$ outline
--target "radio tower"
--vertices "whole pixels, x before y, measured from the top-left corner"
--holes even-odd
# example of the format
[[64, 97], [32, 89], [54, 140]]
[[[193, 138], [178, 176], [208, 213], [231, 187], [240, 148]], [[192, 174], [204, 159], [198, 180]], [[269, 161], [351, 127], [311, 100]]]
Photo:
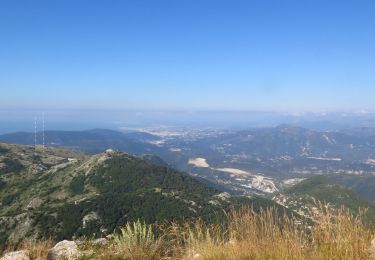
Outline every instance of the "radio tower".
[[35, 115], [34, 120], [34, 155], [36, 155], [37, 138], [37, 118]]
[[42, 147], [44, 151], [45, 145], [45, 124], [44, 115], [44, 111], [42, 114]]

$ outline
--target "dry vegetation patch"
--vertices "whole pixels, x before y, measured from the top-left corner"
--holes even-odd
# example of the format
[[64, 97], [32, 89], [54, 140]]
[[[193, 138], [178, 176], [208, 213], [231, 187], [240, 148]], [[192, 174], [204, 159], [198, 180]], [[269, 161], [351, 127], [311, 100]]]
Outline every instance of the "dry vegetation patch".
[[[284, 215], [280, 216], [275, 209], [268, 209], [258, 212], [246, 207], [228, 214], [226, 223], [222, 225], [206, 224], [202, 221], [188, 222], [181, 224], [173, 223], [161, 225], [149, 225], [139, 221], [128, 224], [118, 232], [108, 237], [108, 243], [97, 245], [86, 243], [81, 246], [81, 251], [91, 253], [82, 255], [80, 259], [234, 259], [349, 259], [374, 259], [370, 250], [372, 235], [371, 229], [364, 224], [360, 215], [355, 217], [346, 209], [342, 208], [338, 210], [322, 206], [319, 214], [314, 217], [315, 223], [310, 227], [294, 217]], [[31, 259], [45, 259], [48, 249], [53, 246], [51, 241], [43, 241], [38, 243], [26, 243], [20, 248], [29, 250]]]

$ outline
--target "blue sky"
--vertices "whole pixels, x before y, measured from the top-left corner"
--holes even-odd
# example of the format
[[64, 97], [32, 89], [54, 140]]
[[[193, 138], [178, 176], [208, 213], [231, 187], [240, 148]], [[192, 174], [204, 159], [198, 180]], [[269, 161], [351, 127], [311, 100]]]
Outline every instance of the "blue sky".
[[103, 1], [85, 0], [33, 1], [4, 0], [0, 2], [0, 110], [62, 109], [177, 110], [224, 110], [303, 111], [375, 109], [375, 2], [371, 1], [267, 0], [225, 1], [195, 0]]

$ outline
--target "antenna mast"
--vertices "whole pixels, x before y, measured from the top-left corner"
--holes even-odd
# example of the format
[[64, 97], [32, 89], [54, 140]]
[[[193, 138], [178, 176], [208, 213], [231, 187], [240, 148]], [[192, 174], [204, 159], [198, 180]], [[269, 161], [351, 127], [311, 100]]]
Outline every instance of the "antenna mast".
[[34, 155], [36, 155], [37, 138], [37, 118], [35, 115], [34, 120]]
[[44, 111], [42, 114], [42, 147], [44, 151], [45, 145], [45, 124], [44, 115]]

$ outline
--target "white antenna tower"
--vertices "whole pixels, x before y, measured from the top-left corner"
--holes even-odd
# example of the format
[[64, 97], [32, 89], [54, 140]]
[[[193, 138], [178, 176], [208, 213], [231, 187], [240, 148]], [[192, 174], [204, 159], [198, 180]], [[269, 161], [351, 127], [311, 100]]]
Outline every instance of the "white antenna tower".
[[44, 151], [45, 145], [45, 124], [44, 115], [44, 111], [42, 114], [42, 147]]
[[35, 115], [34, 120], [34, 155], [36, 155], [37, 138], [37, 118]]

